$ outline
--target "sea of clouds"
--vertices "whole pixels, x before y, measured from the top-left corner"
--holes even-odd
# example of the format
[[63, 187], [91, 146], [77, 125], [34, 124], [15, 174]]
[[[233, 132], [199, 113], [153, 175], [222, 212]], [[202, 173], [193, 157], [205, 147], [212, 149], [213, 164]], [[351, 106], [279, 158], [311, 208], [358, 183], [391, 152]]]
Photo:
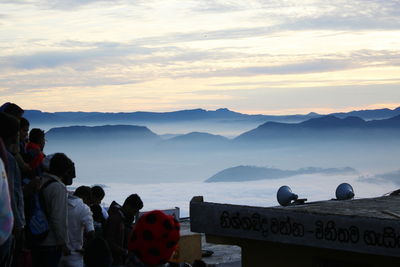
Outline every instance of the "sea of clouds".
[[[323, 175], [301, 175], [283, 179], [264, 180], [243, 182], [223, 182], [215, 183], [193, 182], [167, 183], [143, 184], [109, 183], [103, 185], [106, 195], [103, 201], [106, 206], [114, 200], [121, 204], [128, 195], [135, 193], [140, 195], [144, 203], [144, 211], [156, 209], [168, 209], [176, 207], [180, 207], [180, 217], [189, 217], [189, 204], [193, 196], [203, 196], [206, 202], [224, 203], [266, 207], [279, 205], [276, 199], [276, 193], [280, 186], [287, 185], [301, 198], [307, 198], [309, 202], [314, 201], [329, 200], [335, 197], [335, 191], [337, 186], [341, 183], [346, 182], [351, 184], [355, 193], [355, 198], [368, 198], [381, 196], [397, 189], [396, 185], [390, 182], [376, 184], [367, 182], [360, 180], [358, 175], [345, 176]], [[76, 187], [83, 184], [76, 182], [72, 187]]]

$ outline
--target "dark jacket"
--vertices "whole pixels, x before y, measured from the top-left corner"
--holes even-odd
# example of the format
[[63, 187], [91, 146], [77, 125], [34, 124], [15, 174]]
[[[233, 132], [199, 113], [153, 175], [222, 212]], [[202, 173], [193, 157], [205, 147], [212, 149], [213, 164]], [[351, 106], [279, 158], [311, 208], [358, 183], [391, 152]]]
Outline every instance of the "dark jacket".
[[42, 167], [41, 165], [45, 156], [40, 147], [38, 144], [32, 142], [28, 142], [26, 145], [26, 152], [29, 158], [28, 163], [35, 175], [41, 175], [42, 173]]
[[109, 216], [105, 224], [105, 230], [104, 234], [105, 238], [108, 243], [112, 253], [113, 261], [113, 266], [123, 265], [125, 262], [127, 254], [127, 243], [128, 237], [132, 229], [132, 220], [127, 218], [127, 217], [122, 210], [122, 208], [117, 202], [113, 201], [108, 210]]

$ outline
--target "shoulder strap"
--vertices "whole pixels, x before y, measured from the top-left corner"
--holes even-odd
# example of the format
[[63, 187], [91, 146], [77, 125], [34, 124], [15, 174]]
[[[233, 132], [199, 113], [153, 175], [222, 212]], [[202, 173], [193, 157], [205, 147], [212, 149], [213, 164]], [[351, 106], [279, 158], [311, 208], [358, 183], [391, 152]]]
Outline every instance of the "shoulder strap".
[[48, 212], [45, 203], [46, 202], [44, 197], [43, 190], [51, 184], [51, 183], [56, 182], [56, 180], [52, 178], [51, 178], [43, 184], [41, 188], [40, 188], [38, 193], [39, 201], [46, 216], [47, 218], [48, 214]]
[[41, 187], [39, 191], [41, 192], [43, 190], [52, 183], [55, 182], [56, 182], [56, 180], [52, 178], [50, 179], [44, 183]]

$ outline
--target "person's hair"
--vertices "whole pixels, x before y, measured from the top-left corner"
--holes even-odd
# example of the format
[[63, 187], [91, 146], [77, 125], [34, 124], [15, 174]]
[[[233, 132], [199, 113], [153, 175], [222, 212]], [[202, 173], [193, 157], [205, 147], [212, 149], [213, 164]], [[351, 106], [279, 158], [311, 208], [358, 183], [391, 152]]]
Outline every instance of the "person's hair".
[[2, 137], [4, 142], [7, 142], [10, 138], [18, 136], [17, 135], [20, 127], [19, 120], [15, 117], [6, 113], [2, 112], [0, 112], [0, 137]]
[[63, 153], [55, 153], [51, 159], [50, 161], [49, 170], [50, 173], [60, 177], [65, 174], [68, 170], [74, 166], [74, 164], [71, 159], [70, 159]]
[[1, 108], [1, 112], [2, 111], [18, 118], [22, 117], [24, 110], [16, 104], [14, 103], [6, 102], [8, 103], [3, 104]]
[[92, 212], [93, 220], [100, 223], [104, 223], [106, 220], [103, 215], [102, 209], [100, 205], [98, 204], [94, 204], [90, 206], [90, 208]]
[[80, 198], [85, 199], [83, 198], [90, 199], [91, 199], [92, 195], [92, 191], [90, 187], [88, 186], [80, 186], [74, 191], [74, 195]]
[[139, 210], [143, 208], [143, 203], [140, 197], [136, 194], [130, 194], [132, 195], [128, 196], [124, 202], [123, 206], [129, 206], [139, 211]]
[[93, 197], [99, 200], [102, 200], [104, 198], [105, 194], [105, 193], [102, 187], [97, 185], [96, 185], [91, 188]]
[[42, 130], [38, 128], [33, 128], [29, 133], [29, 141], [37, 144], [40, 143], [45, 136], [45, 132]]
[[21, 117], [20, 120], [20, 128], [27, 127], [31, 126], [30, 125], [29, 121], [27, 119], [23, 117]]

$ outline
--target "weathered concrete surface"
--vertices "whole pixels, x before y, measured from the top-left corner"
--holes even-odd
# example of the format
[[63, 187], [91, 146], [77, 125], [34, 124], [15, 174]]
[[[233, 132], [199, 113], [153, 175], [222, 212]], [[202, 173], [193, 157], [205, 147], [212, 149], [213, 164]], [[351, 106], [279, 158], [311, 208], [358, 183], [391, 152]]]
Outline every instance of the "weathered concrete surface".
[[[190, 207], [191, 231], [205, 233], [207, 241], [219, 244], [236, 245], [242, 247], [242, 266], [249, 266], [321, 266], [349, 266], [360, 264], [364, 266], [400, 266], [400, 197], [396, 196], [344, 201], [327, 201], [287, 207], [255, 207], [204, 202], [201, 197], [193, 198]], [[286, 254], [294, 256], [294, 258], [285, 257]]]
[[400, 257], [400, 220], [396, 216], [400, 211], [400, 197], [382, 197], [371, 199], [364, 199], [348, 201], [328, 201], [288, 207], [272, 207], [266, 208], [192, 201], [190, 206], [191, 230], [195, 232], [200, 232], [213, 235], [274, 242], [334, 249], [389, 256]]

